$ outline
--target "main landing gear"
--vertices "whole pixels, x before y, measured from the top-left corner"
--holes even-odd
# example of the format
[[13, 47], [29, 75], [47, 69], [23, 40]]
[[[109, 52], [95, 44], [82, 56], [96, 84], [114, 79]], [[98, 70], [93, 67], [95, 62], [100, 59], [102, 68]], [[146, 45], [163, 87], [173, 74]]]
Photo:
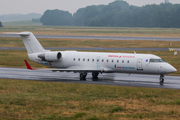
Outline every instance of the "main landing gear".
[[92, 75], [93, 78], [98, 78], [99, 73], [93, 72]]
[[80, 80], [86, 80], [87, 72], [83, 72], [85, 73], [80, 73]]
[[[80, 80], [86, 80], [87, 72], [82, 72], [84, 73], [80, 73]], [[99, 74], [98, 72], [93, 72], [92, 75], [93, 79], [97, 79]]]
[[164, 76], [165, 75], [161, 74], [159, 79], [160, 81], [160, 83], [164, 83]]
[[92, 75], [92, 80], [94, 81], [98, 81], [99, 80], [98, 77], [99, 73], [95, 72], [93, 72]]

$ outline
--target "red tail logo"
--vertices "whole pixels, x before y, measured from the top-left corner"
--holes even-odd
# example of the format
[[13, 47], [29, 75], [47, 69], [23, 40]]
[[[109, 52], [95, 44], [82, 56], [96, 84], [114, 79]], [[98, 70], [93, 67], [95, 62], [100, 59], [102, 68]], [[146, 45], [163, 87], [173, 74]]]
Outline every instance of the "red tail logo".
[[33, 70], [37, 70], [32, 68], [31, 67], [27, 61], [25, 60], [24, 59], [27, 69]]

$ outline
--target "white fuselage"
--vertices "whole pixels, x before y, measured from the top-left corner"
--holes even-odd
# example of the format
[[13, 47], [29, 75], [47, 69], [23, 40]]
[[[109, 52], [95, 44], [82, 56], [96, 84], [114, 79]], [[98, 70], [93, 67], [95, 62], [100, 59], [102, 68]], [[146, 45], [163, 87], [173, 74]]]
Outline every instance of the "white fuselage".
[[[103, 72], [108, 72], [127, 73], [133, 73], [152, 74], [165, 74], [172, 73], [176, 71], [176, 69], [168, 63], [163, 61], [157, 61], [162, 60], [161, 58], [155, 55], [147, 54], [138, 54], [118, 53], [113, 53], [93, 52], [87, 52], [67, 51], [58, 51], [62, 53], [62, 57], [59, 61], [51, 62], [46, 61], [42, 61], [37, 55], [41, 53], [36, 53], [28, 54], [29, 58], [33, 61], [50, 67], [53, 68], [64, 68], [62, 69], [73, 67], [88, 68], [101, 69], [105, 71]], [[155, 62], [150, 62], [153, 60], [158, 60]]]

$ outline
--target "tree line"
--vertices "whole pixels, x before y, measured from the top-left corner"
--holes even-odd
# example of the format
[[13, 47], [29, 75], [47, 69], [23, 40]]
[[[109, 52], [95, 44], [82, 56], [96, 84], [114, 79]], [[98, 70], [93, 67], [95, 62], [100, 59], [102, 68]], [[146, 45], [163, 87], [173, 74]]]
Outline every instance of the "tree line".
[[83, 26], [91, 26], [122, 27], [159, 27], [168, 28], [172, 27], [176, 28], [180, 28], [180, 4], [170, 4], [172, 3], [165, 4], [155, 5], [157, 4], [148, 5], [140, 7], [130, 5], [126, 2], [117, 0], [107, 5], [98, 5], [86, 6], [88, 7], [78, 9], [73, 15], [67, 11], [57, 10], [49, 10], [45, 11], [43, 15], [40, 19], [40, 20], [43, 24], [44, 25], [64, 25]]
[[34, 18], [34, 19], [39, 18], [43, 15], [42, 14], [34, 13], [30, 13], [28, 14], [12, 14], [0, 15], [0, 20], [3, 22], [20, 21], [31, 20]]
[[0, 20], [0, 27], [4, 27], [3, 26], [1, 22]]

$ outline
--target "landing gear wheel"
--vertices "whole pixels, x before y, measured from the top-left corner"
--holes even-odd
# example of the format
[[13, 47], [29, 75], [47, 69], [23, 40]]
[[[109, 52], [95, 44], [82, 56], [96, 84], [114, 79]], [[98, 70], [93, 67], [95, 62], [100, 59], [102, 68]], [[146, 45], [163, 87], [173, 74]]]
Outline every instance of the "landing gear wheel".
[[86, 80], [87, 73], [80, 73], [80, 80]]
[[162, 73], [160, 76], [160, 80], [159, 78], [160, 82], [160, 83], [164, 83], [164, 75]]
[[161, 80], [160, 78], [160, 82], [163, 83], [164, 81], [163, 77]]
[[93, 72], [92, 75], [93, 78], [98, 78], [99, 73]]

